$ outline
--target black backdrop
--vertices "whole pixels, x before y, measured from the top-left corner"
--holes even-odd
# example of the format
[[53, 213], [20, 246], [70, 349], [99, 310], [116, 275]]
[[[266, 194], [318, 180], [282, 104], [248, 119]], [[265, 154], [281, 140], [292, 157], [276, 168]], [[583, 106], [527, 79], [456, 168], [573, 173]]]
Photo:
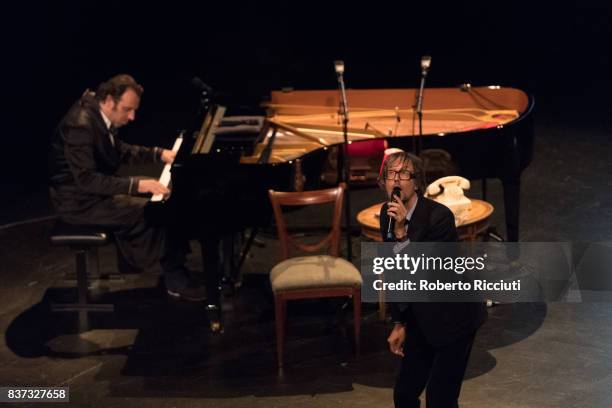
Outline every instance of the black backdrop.
[[146, 89], [137, 121], [122, 131], [122, 137], [132, 142], [169, 145], [178, 129], [186, 126], [197, 101], [188, 80], [196, 74], [219, 91], [235, 112], [253, 110], [271, 89], [289, 86], [299, 89], [335, 88], [334, 59], [345, 59], [347, 86], [355, 88], [417, 87], [420, 55], [429, 54], [433, 57], [428, 86], [454, 86], [466, 81], [477, 85], [498, 84], [518, 87], [536, 95], [538, 118], [608, 121], [611, 62], [612, 6], [588, 1], [563, 6], [559, 3], [480, 1], [461, 4], [368, 1], [361, 5], [356, 2], [196, 2], [126, 3], [119, 1], [66, 1], [53, 3], [19, 2], [3, 8], [3, 49], [4, 143], [3, 166], [11, 170], [4, 175], [2, 184], [22, 191], [43, 186], [46, 180], [46, 143], [56, 123], [71, 103], [88, 87], [93, 88], [101, 81], [119, 72], [131, 73]]

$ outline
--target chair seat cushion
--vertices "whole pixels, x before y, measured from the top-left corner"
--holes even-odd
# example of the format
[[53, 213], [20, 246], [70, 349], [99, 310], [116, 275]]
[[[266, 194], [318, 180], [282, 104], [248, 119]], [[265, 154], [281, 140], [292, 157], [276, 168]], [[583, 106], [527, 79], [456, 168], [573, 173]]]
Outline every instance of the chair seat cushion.
[[325, 287], [344, 287], [349, 286], [358, 287], [362, 285], [362, 280], [359, 270], [352, 264], [344, 259], [325, 255], [320, 255], [316, 256], [309, 256], [290, 258], [281, 262], [272, 268], [270, 275], [270, 279], [273, 291], [307, 289], [311, 289]]

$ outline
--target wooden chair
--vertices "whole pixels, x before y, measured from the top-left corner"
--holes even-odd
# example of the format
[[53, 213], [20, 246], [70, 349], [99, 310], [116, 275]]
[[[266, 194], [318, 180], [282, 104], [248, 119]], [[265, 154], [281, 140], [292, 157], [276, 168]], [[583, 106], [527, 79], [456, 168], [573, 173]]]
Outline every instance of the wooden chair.
[[[355, 347], [358, 354], [360, 345], [361, 287], [362, 279], [359, 270], [349, 262], [339, 257], [341, 230], [341, 219], [344, 185], [338, 187], [324, 190], [301, 192], [277, 192], [269, 189], [269, 194], [272, 204], [282, 252], [282, 261], [273, 267], [270, 274], [270, 280], [275, 300], [276, 329], [278, 368], [283, 369], [283, 351], [286, 315], [286, 304], [288, 300], [335, 297], [353, 297]], [[308, 245], [296, 242], [288, 233], [282, 211], [282, 206], [304, 206], [334, 202], [334, 211], [331, 230], [319, 243]], [[290, 244], [305, 252], [316, 252], [329, 245], [329, 255], [315, 255], [296, 257], [290, 257]]]

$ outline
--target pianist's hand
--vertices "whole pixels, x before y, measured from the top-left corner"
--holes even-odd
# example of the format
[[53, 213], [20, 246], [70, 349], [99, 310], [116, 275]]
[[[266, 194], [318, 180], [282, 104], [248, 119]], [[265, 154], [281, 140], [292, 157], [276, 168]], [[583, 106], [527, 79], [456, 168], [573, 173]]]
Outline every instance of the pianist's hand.
[[138, 193], [144, 193], [161, 194], [166, 195], [170, 193], [170, 191], [164, 185], [153, 179], [142, 179], [138, 181]]
[[176, 154], [174, 151], [165, 149], [162, 152], [161, 156], [161, 160], [165, 163], [168, 164], [172, 164], [176, 156]]

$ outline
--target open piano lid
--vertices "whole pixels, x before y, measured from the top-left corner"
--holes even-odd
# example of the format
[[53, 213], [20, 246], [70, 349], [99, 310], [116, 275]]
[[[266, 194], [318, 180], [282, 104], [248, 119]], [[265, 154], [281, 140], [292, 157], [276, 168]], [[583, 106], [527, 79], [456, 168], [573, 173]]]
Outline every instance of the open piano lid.
[[[342, 124], [339, 114], [339, 95], [337, 90], [273, 91], [270, 102], [266, 105], [269, 110], [267, 133], [253, 155], [242, 159], [243, 163], [256, 162], [272, 134], [276, 130], [270, 163], [287, 162], [301, 157], [315, 150], [342, 143], [343, 139]], [[449, 133], [458, 133], [504, 126], [518, 119], [529, 107], [529, 97], [521, 90], [499, 86], [477, 87], [463, 86], [455, 88], [429, 88], [425, 90], [423, 108], [423, 134], [442, 136]], [[362, 90], [348, 89], [347, 94], [349, 109], [349, 122], [348, 137], [350, 142], [380, 138], [413, 136], [417, 133], [415, 113], [411, 105], [415, 99], [417, 89], [370, 89]]]

